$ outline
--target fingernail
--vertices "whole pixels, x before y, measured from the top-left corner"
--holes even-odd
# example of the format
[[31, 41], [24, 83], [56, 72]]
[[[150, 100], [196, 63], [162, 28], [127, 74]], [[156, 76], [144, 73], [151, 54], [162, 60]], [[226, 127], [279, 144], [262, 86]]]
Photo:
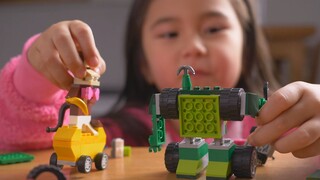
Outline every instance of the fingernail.
[[101, 73], [100, 67], [97, 67], [93, 70], [97, 73], [100, 74], [100, 71]]

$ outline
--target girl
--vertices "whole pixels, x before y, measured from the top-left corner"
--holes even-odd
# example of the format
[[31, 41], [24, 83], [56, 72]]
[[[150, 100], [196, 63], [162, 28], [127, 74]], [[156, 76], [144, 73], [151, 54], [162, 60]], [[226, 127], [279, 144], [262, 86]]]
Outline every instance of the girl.
[[[262, 90], [263, 82], [267, 80], [274, 91], [277, 87], [277, 82], [272, 74], [270, 57], [260, 30], [256, 25], [250, 2], [246, 0], [174, 0], [137, 0], [133, 2], [128, 22], [126, 42], [127, 77], [125, 87], [115, 108], [105, 119], [101, 119], [108, 135], [108, 143], [114, 137], [121, 137], [125, 139], [127, 145], [148, 145], [147, 139], [151, 132], [151, 120], [147, 110], [150, 96], [165, 87], [180, 87], [181, 78], [175, 75], [177, 68], [185, 64], [193, 66], [197, 74], [192, 77], [193, 84], [198, 86], [217, 85], [224, 87], [242, 87], [247, 91], [258, 92]], [[69, 89], [73, 78], [68, 74], [67, 70], [71, 71], [75, 76], [80, 78], [84, 76], [84, 65], [77, 51], [82, 51], [84, 60], [91, 68], [102, 74], [105, 69], [105, 64], [96, 47], [90, 27], [81, 21], [65, 21], [53, 25], [44, 32], [32, 38], [26, 43], [22, 55], [14, 58], [2, 70], [0, 80], [2, 86], [0, 90], [1, 110], [1, 137], [0, 149], [14, 150], [46, 148], [51, 147], [51, 134], [44, 133], [44, 128], [56, 124], [57, 110], [64, 101], [65, 91], [60, 89]], [[258, 123], [259, 127], [249, 138], [250, 144], [259, 145], [267, 143], [274, 143], [276, 149], [281, 152], [291, 152], [295, 155], [301, 157], [317, 155], [319, 147], [319, 119], [315, 118], [319, 115], [314, 106], [319, 107], [320, 100], [316, 99], [318, 86], [299, 82], [288, 85], [274, 93], [259, 115]], [[247, 137], [250, 129], [254, 123], [253, 119], [246, 118], [242, 123], [230, 123], [227, 136], [237, 139]], [[167, 131], [169, 138], [167, 142], [179, 140], [177, 121], [168, 121]], [[285, 137], [281, 136], [293, 127], [298, 129]]]

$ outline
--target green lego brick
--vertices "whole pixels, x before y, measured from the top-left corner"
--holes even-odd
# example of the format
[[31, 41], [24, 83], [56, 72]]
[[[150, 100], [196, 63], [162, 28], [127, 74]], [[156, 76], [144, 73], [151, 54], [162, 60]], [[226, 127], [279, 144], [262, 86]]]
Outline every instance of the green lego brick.
[[316, 171], [309, 175], [306, 179], [307, 180], [320, 180], [320, 170], [316, 170]]
[[180, 135], [183, 137], [192, 137], [213, 138], [222, 138], [221, 131], [220, 117], [219, 104], [219, 95], [179, 95], [178, 98], [179, 107], [180, 127]]
[[206, 143], [204, 143], [201, 147], [197, 148], [183, 148], [179, 147], [179, 157], [180, 159], [193, 160], [198, 160], [200, 159], [208, 153], [208, 144]]
[[132, 152], [131, 147], [131, 146], [124, 146], [124, 156], [131, 156], [131, 150]]
[[209, 155], [209, 161], [226, 162], [227, 162], [231, 161], [232, 155], [236, 146], [236, 145], [233, 144], [229, 149], [208, 149]]
[[209, 161], [208, 166], [206, 170], [206, 175], [207, 179], [211, 177], [212, 178], [217, 178], [228, 179], [232, 174], [231, 166], [231, 162], [213, 162]]
[[260, 104], [261, 102], [259, 96], [255, 95], [257, 94], [250, 93], [246, 93], [246, 108], [245, 113], [246, 115], [250, 115], [252, 117], [256, 117], [259, 110]]
[[0, 154], [0, 165], [11, 164], [23, 162], [27, 162], [32, 160], [34, 159], [34, 155], [33, 157], [32, 155], [20, 152], [16, 152], [14, 153]]
[[205, 158], [203, 158], [199, 160], [186, 160], [180, 159], [177, 168], [176, 173], [178, 177], [191, 177], [195, 178], [203, 171], [206, 166], [206, 163], [204, 162]]

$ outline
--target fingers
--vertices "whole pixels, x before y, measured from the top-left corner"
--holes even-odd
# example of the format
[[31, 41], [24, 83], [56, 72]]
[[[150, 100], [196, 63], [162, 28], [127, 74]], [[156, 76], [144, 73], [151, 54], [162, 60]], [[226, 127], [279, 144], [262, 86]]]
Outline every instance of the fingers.
[[62, 88], [63, 89], [69, 89], [72, 82], [72, 76], [68, 73], [66, 68], [62, 61], [58, 52], [55, 48], [53, 43], [52, 42], [50, 43], [39, 44], [42, 48], [33, 53], [33, 58], [41, 60], [37, 62], [38, 64], [39, 71], [49, 80], [58, 87]]
[[320, 149], [320, 139], [317, 139], [315, 142], [308, 146], [293, 152], [292, 153], [295, 157], [300, 158], [305, 158], [314, 156], [319, 155]]
[[301, 126], [285, 136], [277, 140], [274, 144], [275, 149], [280, 152], [282, 153], [295, 152], [300, 152], [301, 154], [301, 149], [310, 148], [307, 146], [309, 146], [316, 142], [320, 137], [320, 133], [319, 131], [320, 127], [320, 123], [319, 118], [312, 118], [301, 125]]
[[291, 84], [290, 84], [280, 89], [273, 94], [268, 98], [268, 102], [263, 106], [259, 113], [259, 117], [257, 119], [257, 124], [259, 125], [263, 125], [273, 120], [278, 116], [284, 111], [288, 109], [299, 101], [303, 93], [303, 86], [300, 84], [305, 84], [302, 82], [296, 82]]
[[[83, 61], [93, 69], [99, 73], [101, 74], [105, 72], [106, 67], [105, 62], [101, 56], [95, 44], [95, 42], [93, 34], [91, 28], [86, 24], [80, 21], [76, 20], [75, 21], [71, 21], [68, 27], [72, 37], [73, 41], [73, 45], [72, 50], [77, 49], [77, 51], [81, 51], [82, 54], [84, 59], [81, 60], [82, 64], [79, 64], [78, 60], [74, 61], [71, 58], [70, 61], [71, 61], [68, 67], [71, 71], [73, 73], [79, 78], [83, 77], [85, 69], [84, 64], [83, 66]], [[76, 57], [80, 57], [77, 52]], [[68, 51], [71, 52], [73, 51]]]
[[55, 84], [59, 87], [66, 90], [69, 90], [71, 85], [73, 81], [73, 77], [70, 75], [62, 62], [63, 61], [56, 60], [59, 59], [59, 55], [57, 53], [56, 56], [50, 57], [48, 60], [48, 67], [51, 67], [49, 68], [45, 68], [47, 69], [45, 73], [46, 76]]
[[259, 124], [258, 128], [248, 137], [248, 142], [255, 146], [259, 146], [267, 144], [273, 144], [276, 150], [282, 153], [292, 152], [293, 155], [297, 157], [308, 157], [320, 154], [320, 113], [318, 110], [320, 107], [320, 86], [302, 82], [295, 82], [281, 89], [273, 95], [265, 105], [259, 114], [259, 119], [258, 117]]
[[106, 71], [106, 65], [105, 61], [101, 58], [100, 57], [98, 65], [95, 69], [94, 67], [94, 70], [101, 75]]
[[283, 111], [280, 115], [276, 116], [272, 121], [268, 123], [258, 127], [248, 138], [248, 140], [252, 145], [259, 146], [273, 142], [290, 130], [301, 125], [302, 124], [306, 121], [310, 119], [314, 115], [313, 104], [309, 102], [309, 98], [304, 98], [299, 101], [292, 106], [288, 109]]
[[[53, 25], [43, 32], [39, 38], [33, 43], [28, 52], [28, 58], [30, 63], [35, 69], [61, 88], [68, 89], [72, 82], [72, 78], [68, 72], [69, 70], [76, 78], [83, 78], [86, 72], [85, 64], [90, 66], [90, 68], [101, 74], [105, 72], [106, 66], [104, 61], [96, 47], [92, 31], [88, 25], [80, 21], [77, 20], [73, 21], [64, 21]], [[84, 56], [80, 57], [79, 52]]]
[[73, 37], [79, 46], [80, 49], [83, 54], [84, 59], [86, 62], [90, 67], [94, 67], [98, 66], [99, 60], [99, 53], [96, 47], [92, 31], [88, 25], [80, 21], [73, 21], [69, 26], [70, 31]]
[[[83, 63], [83, 61], [80, 57], [75, 44], [67, 26], [63, 26], [55, 31], [55, 33], [52, 38], [52, 43], [54, 47], [53, 48], [60, 54], [60, 60], [58, 57], [56, 61], [59, 65], [62, 61], [65, 64], [66, 68], [70, 70], [76, 77], [81, 78], [85, 75], [85, 67]], [[53, 63], [48, 63], [51, 64]]]

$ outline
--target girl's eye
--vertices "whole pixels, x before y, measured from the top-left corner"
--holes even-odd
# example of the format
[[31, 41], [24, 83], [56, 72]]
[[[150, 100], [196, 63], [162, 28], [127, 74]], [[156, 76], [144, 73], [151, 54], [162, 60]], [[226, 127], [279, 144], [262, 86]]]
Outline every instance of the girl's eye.
[[212, 27], [210, 27], [206, 29], [205, 32], [206, 33], [211, 34], [216, 33], [222, 30], [222, 28]]
[[164, 33], [160, 35], [160, 38], [165, 38], [169, 39], [176, 38], [178, 36], [178, 32], [166, 32], [168, 33]]

